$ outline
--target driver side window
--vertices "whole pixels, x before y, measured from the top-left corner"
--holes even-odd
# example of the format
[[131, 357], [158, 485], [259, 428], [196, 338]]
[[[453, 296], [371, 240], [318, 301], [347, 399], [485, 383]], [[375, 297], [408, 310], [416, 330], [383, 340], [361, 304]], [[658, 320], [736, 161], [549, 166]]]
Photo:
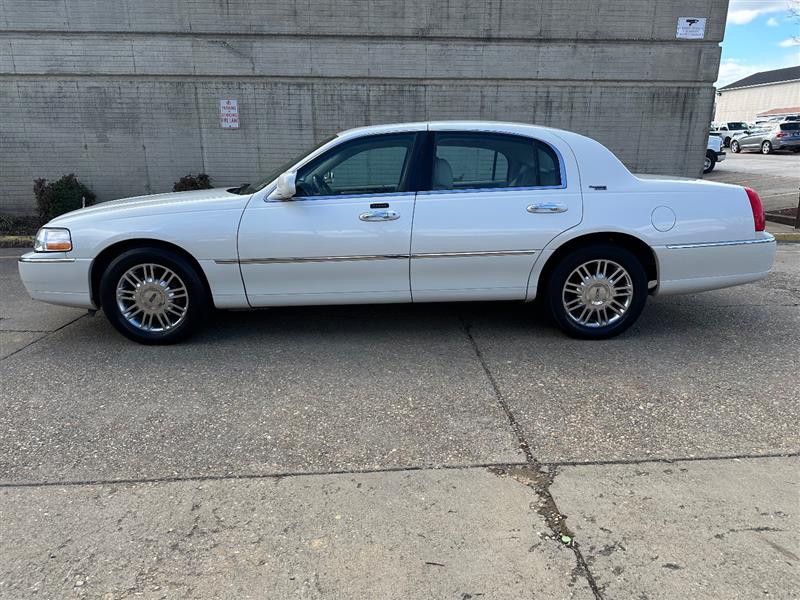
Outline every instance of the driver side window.
[[406, 190], [406, 176], [415, 138], [415, 133], [372, 136], [343, 143], [301, 168], [298, 172], [296, 181], [297, 195], [306, 197], [392, 193]]

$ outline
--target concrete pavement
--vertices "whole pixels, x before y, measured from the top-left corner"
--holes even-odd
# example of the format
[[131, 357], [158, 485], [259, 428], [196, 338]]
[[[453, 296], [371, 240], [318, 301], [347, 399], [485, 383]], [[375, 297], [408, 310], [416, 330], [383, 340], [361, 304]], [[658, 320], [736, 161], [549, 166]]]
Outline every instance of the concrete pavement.
[[567, 339], [525, 305], [473, 304], [307, 308], [217, 314], [203, 334], [178, 347], [144, 348], [117, 336], [101, 314], [94, 318], [27, 300], [19, 285], [13, 251], [3, 251], [0, 267], [0, 407], [0, 597], [209, 598], [213, 597], [418, 598], [791, 598], [798, 587], [798, 465], [800, 408], [796, 366], [800, 348], [800, 246], [781, 245], [774, 272], [764, 282], [699, 295], [650, 300], [638, 325], [620, 338], [595, 344]]
[[726, 148], [726, 160], [716, 164], [715, 170], [702, 177], [710, 180], [750, 187], [758, 193], [766, 210], [775, 210], [797, 206], [800, 183], [800, 155], [788, 152], [775, 153], [768, 155], [746, 152], [736, 154]]

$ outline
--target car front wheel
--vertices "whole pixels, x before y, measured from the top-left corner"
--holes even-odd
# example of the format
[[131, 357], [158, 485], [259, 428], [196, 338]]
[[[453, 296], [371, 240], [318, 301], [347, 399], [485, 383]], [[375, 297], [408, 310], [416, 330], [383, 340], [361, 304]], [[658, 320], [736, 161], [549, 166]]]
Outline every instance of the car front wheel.
[[565, 257], [552, 272], [547, 283], [547, 304], [556, 323], [570, 336], [585, 339], [604, 339], [618, 335], [630, 327], [642, 312], [647, 296], [647, 277], [644, 267], [634, 254], [627, 249], [609, 244], [597, 244], [575, 250]]
[[766, 155], [771, 153], [772, 151], [772, 144], [768, 141], [764, 141], [761, 146], [761, 153]]
[[714, 170], [716, 162], [716, 155], [712, 150], [707, 150], [704, 162], [704, 168], [703, 173], [705, 174], [709, 173]]
[[734, 139], [731, 143], [730, 147], [732, 152], [735, 153], [739, 153], [741, 150], [739, 142], [735, 140]]
[[204, 284], [191, 264], [179, 254], [159, 248], [142, 248], [126, 251], [111, 262], [101, 278], [100, 289], [102, 308], [112, 325], [126, 337], [143, 344], [171, 344], [184, 339], [199, 327], [207, 314], [210, 305]]

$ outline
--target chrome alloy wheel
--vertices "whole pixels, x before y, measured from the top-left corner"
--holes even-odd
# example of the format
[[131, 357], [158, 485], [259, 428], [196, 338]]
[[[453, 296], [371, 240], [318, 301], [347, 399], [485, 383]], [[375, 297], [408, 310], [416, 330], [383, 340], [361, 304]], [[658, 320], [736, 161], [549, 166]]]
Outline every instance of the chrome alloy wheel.
[[631, 277], [625, 268], [613, 261], [602, 259], [596, 259], [584, 263], [573, 270], [566, 280], [562, 292], [562, 301], [565, 310], [570, 319], [583, 326], [593, 328], [604, 327], [615, 323], [629, 310], [633, 297], [633, 283]]
[[158, 333], [173, 329], [183, 322], [187, 314], [189, 300], [188, 291], [184, 283], [177, 274], [168, 268], [161, 265], [149, 263], [136, 265], [127, 270], [119, 280], [116, 289], [116, 299], [118, 308], [122, 316], [129, 324], [143, 331]]
[[711, 167], [712, 163], [711, 159], [707, 156], [706, 155], [704, 162], [704, 171], [708, 171]]

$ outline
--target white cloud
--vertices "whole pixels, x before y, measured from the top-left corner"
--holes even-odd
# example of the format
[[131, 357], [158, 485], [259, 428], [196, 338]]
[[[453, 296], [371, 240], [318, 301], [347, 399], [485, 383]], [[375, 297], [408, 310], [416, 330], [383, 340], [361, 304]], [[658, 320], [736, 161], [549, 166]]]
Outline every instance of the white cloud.
[[721, 62], [717, 82], [715, 82], [715, 87], [719, 88], [744, 78], [755, 73], [788, 67], [797, 66], [799, 61], [796, 53], [790, 54], [778, 57], [774, 61], [767, 63], [751, 63], [746, 60], [732, 58], [726, 59]]
[[779, 46], [783, 47], [787, 47], [800, 46], [800, 38], [789, 38], [784, 40], [779, 43]]
[[759, 16], [765, 14], [787, 11], [789, 4], [789, 0], [730, 0], [728, 16], [728, 24], [741, 25], [749, 23]]
[[770, 17], [766, 22], [767, 26], [769, 26], [774, 27], [779, 25], [779, 20], [774, 17]]

